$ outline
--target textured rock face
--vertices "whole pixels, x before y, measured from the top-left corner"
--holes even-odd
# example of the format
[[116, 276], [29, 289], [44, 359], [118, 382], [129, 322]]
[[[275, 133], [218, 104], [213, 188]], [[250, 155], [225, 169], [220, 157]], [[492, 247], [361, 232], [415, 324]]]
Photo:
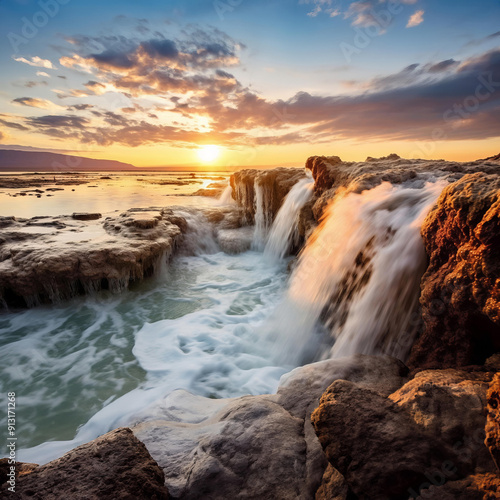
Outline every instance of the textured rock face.
[[103, 289], [109, 289], [116, 292], [124, 289], [132, 282], [152, 274], [163, 259], [171, 255], [186, 229], [186, 221], [168, 209], [133, 209], [114, 217], [109, 217], [104, 220], [76, 220], [71, 217], [43, 218], [14, 221], [0, 232], [0, 296], [7, 304], [32, 306], [42, 302], [56, 302], [83, 293], [90, 293]]
[[486, 435], [485, 443], [496, 465], [497, 468], [500, 472], [500, 374], [497, 373], [490, 384], [487, 396], [487, 404], [486, 408], [487, 412]]
[[[187, 234], [194, 234], [194, 239], [199, 240], [203, 237], [196, 232], [203, 228], [205, 238], [217, 237], [219, 231], [221, 242], [225, 243], [228, 251], [235, 252], [237, 247], [235, 234], [223, 232], [240, 228], [242, 215], [240, 209], [229, 207], [219, 207], [200, 209], [175, 207], [163, 208], [130, 209], [116, 216], [97, 219], [91, 213], [77, 219], [73, 216], [43, 217], [16, 220], [13, 216], [0, 218], [0, 301], [9, 306], [29, 307], [48, 302], [56, 303], [77, 295], [94, 293], [103, 289], [119, 292], [123, 291], [132, 283], [154, 274], [173, 254], [180, 245], [189, 246]], [[248, 244], [240, 242], [239, 247]]]
[[[439, 471], [452, 453], [442, 443], [429, 439], [404, 411], [388, 399], [372, 391], [358, 387], [354, 383], [340, 380], [333, 383], [322, 397], [320, 407], [312, 414], [312, 421], [320, 441], [331, 464], [344, 476], [352, 492], [361, 499], [371, 499], [404, 498], [409, 496], [408, 491], [412, 487], [418, 490], [420, 485], [427, 481], [425, 474], [426, 470]], [[455, 465], [450, 470], [450, 478], [457, 478]]]
[[433, 488], [466, 478], [470, 474], [483, 474], [493, 472], [496, 468], [483, 442], [485, 421], [484, 406], [488, 384], [493, 376], [492, 372], [467, 372], [455, 370], [423, 371], [390, 395], [363, 388], [361, 383], [338, 380], [330, 386], [321, 399], [320, 406], [312, 415], [311, 419], [332, 468], [340, 473], [340, 477], [332, 471], [326, 472], [316, 498], [325, 498], [325, 491], [346, 498], [353, 494], [360, 499], [379, 499], [416, 497], [420, 491], [422, 498], [428, 498]]
[[451, 481], [442, 486], [432, 486], [427, 490], [422, 498], [434, 500], [492, 500], [500, 498], [500, 479], [498, 475], [494, 474], [476, 474], [468, 477], [459, 481]]
[[290, 190], [298, 181], [306, 176], [304, 169], [292, 168], [277, 168], [270, 170], [257, 170], [253, 169], [240, 171], [233, 174], [230, 179], [230, 184], [233, 190], [233, 197], [236, 201], [244, 210], [244, 215], [247, 224], [253, 224], [256, 209], [255, 202], [256, 195], [255, 188], [256, 184], [261, 187], [266, 218], [272, 220], [278, 211], [284, 199]]
[[421, 336], [412, 349], [409, 364], [412, 368], [425, 368], [482, 364], [487, 357], [500, 350], [500, 262], [498, 251], [500, 247], [500, 177], [476, 173], [466, 176], [445, 188], [436, 205], [423, 224], [422, 233], [430, 262], [422, 281], [421, 305], [425, 327]]
[[[59, 459], [37, 468], [25, 475], [20, 476], [17, 480], [15, 498], [45, 500], [89, 498], [135, 500], [166, 500], [170, 497], [165, 486], [163, 472], [149, 454], [146, 448], [133, 434], [130, 429], [121, 428], [104, 435], [89, 443], [74, 449]], [[4, 486], [3, 494], [9, 495]]]

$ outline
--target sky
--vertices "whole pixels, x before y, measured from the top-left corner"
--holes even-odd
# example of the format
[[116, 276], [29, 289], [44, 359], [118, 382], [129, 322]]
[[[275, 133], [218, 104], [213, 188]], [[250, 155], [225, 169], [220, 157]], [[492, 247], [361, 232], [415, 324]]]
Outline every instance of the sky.
[[226, 0], [149, 0], [141, 2], [134, 0], [0, 0], [0, 147], [18, 146], [128, 162], [140, 167], [173, 166], [231, 167], [288, 165], [301, 167], [311, 155], [336, 155], [351, 162], [395, 152], [404, 157], [466, 161], [494, 155], [500, 151], [500, 4], [497, 0]]

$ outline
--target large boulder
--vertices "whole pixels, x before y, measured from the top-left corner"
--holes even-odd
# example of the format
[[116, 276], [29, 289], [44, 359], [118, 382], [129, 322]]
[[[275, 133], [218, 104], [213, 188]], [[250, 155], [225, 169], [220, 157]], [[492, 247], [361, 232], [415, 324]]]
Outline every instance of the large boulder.
[[[29, 473], [18, 477], [15, 488], [15, 498], [37, 500], [82, 499], [123, 500], [166, 500], [170, 497], [165, 486], [163, 472], [149, 454], [144, 444], [139, 441], [128, 428], [121, 428], [108, 433], [89, 443], [76, 448], [60, 458], [36, 469]], [[8, 498], [7, 482], [0, 491]]]
[[451, 369], [444, 370], [427, 370], [419, 373], [402, 387], [388, 397], [400, 407], [419, 427], [422, 431], [429, 435], [431, 439], [436, 439], [453, 448], [457, 454], [461, 463], [469, 470], [494, 471], [495, 468], [487, 449], [484, 445], [484, 431], [486, 420], [484, 409], [489, 382], [492, 376], [491, 372], [476, 372], [472, 373]]
[[[307, 448], [303, 433], [303, 421], [293, 416], [274, 401], [272, 396], [252, 396], [211, 402], [203, 398], [189, 395], [181, 390], [169, 396], [169, 402], [164, 406], [167, 412], [163, 420], [151, 420], [134, 427], [134, 433], [145, 442], [149, 450], [164, 470], [168, 488], [173, 498], [192, 499], [226, 499], [230, 498], [287, 500], [291, 498], [303, 499], [311, 498], [317, 486], [307, 479]], [[179, 412], [183, 421], [176, 421], [179, 414], [172, 410], [176, 405], [183, 408]]]
[[343, 475], [350, 489], [359, 499], [370, 500], [403, 499], [420, 490], [432, 477], [445, 475], [449, 479], [458, 479], [460, 465], [453, 450], [439, 440], [430, 438], [413, 420], [408, 414], [391, 400], [373, 391], [359, 387], [355, 383], [342, 380], [338, 380], [332, 384], [324, 394], [318, 407], [311, 417], [319, 439], [330, 463]]
[[438, 368], [482, 364], [487, 357], [500, 350], [500, 261], [498, 251], [500, 247], [500, 177], [496, 175], [486, 175], [477, 173], [466, 176], [445, 188], [435, 207], [427, 217], [422, 227], [422, 234], [429, 258], [429, 265], [421, 283], [422, 290], [420, 299], [425, 327], [420, 337], [413, 347], [408, 364], [412, 368]]

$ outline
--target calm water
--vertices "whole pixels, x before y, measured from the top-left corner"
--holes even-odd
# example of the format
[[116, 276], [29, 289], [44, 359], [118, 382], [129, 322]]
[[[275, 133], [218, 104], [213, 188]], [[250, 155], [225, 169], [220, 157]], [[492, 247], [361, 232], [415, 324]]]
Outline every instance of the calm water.
[[[228, 182], [229, 176], [227, 172], [209, 172], [203, 173], [177, 172], [159, 173], [155, 172], [133, 173], [102, 173], [72, 175], [56, 175], [56, 181], [62, 180], [81, 179], [90, 180], [87, 184], [72, 185], [44, 184], [40, 187], [0, 188], [0, 215], [6, 216], [29, 217], [44, 215], [52, 216], [69, 214], [75, 211], [108, 213], [138, 207], [180, 205], [189, 206], [212, 205], [214, 200], [206, 197], [189, 196], [199, 190], [213, 183]], [[55, 176], [49, 174], [28, 177], [36, 181], [40, 178], [51, 179]], [[32, 190], [39, 189], [44, 191], [39, 199]], [[167, 182], [187, 183], [185, 185], [161, 184]], [[47, 188], [61, 188], [61, 191], [47, 191]], [[25, 196], [11, 196], [28, 190]], [[104, 176], [110, 176], [110, 180], [99, 179]], [[1, 174], [0, 182], [7, 175]], [[24, 174], [21, 178], [27, 178]]]

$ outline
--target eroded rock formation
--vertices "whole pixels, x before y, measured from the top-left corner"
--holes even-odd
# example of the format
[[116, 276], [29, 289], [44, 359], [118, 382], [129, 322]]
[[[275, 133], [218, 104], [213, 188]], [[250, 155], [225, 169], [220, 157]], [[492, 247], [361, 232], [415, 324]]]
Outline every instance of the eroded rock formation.
[[482, 364], [487, 357], [500, 350], [500, 176], [477, 173], [466, 176], [445, 188], [435, 207], [426, 218], [422, 228], [422, 233], [429, 258], [429, 265], [422, 281], [421, 301], [424, 324], [424, 330], [412, 350], [409, 362], [411, 368], [458, 366]]
[[[163, 471], [151, 457], [143, 443], [138, 440], [128, 428], [120, 428], [106, 434], [87, 444], [77, 447], [60, 458], [37, 468], [31, 467], [30, 472], [17, 476], [15, 492], [12, 496], [19, 499], [49, 500], [70, 499], [94, 499], [113, 500], [117, 499], [130, 500], [166, 500], [170, 497], [164, 483]], [[8, 498], [7, 484], [3, 485], [0, 491]]]
[[306, 176], [304, 169], [292, 168], [277, 168], [270, 170], [258, 170], [252, 169], [239, 171], [233, 174], [230, 179], [230, 184], [233, 189], [233, 197], [244, 210], [244, 214], [247, 224], [253, 224], [256, 210], [256, 206], [255, 201], [256, 197], [255, 186], [260, 186], [262, 190], [266, 216], [272, 220], [279, 209], [284, 199], [290, 190], [298, 181]]
[[320, 406], [312, 415], [311, 419], [331, 466], [324, 477], [317, 499], [325, 498], [325, 490], [333, 498], [347, 498], [353, 493], [358, 499], [375, 500], [416, 498], [420, 494], [427, 499], [431, 489], [449, 483], [448, 490], [453, 491], [453, 482], [465, 480], [475, 482], [468, 476], [494, 473], [495, 466], [483, 442], [485, 422], [484, 406], [489, 380], [494, 376], [492, 372], [471, 373], [455, 370], [435, 370], [422, 372], [387, 397], [352, 381], [338, 380], [331, 385], [321, 398]]
[[[175, 208], [139, 208], [127, 210], [119, 215], [101, 218], [99, 214], [73, 214], [73, 216], [37, 217], [30, 219], [0, 218], [0, 301], [9, 306], [29, 307], [47, 302], [55, 303], [82, 294], [90, 294], [106, 289], [116, 292], [124, 291], [132, 283], [154, 274], [173, 254], [175, 250], [186, 238], [187, 233], [204, 227], [207, 234], [213, 231], [214, 239], [219, 232], [229, 250], [242, 244], [234, 234], [230, 243], [222, 231], [238, 229], [241, 224], [241, 213], [237, 208], [219, 207], [201, 209]], [[239, 238], [245, 240], [245, 234]]]

